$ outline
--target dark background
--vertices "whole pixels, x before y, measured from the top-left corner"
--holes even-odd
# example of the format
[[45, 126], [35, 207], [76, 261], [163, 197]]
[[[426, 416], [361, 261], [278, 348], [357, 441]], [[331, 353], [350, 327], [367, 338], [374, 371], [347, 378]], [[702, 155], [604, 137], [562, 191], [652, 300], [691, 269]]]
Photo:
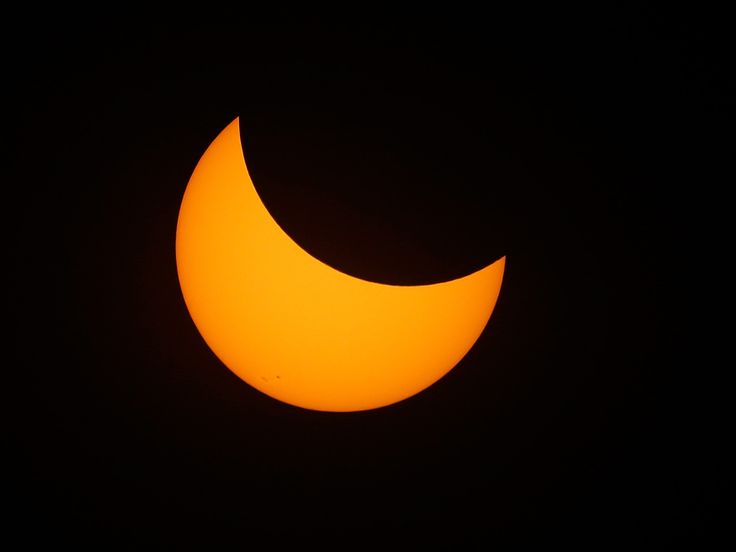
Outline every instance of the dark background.
[[[692, 300], [686, 290], [698, 256], [698, 199], [708, 193], [713, 163], [727, 152], [719, 137], [729, 92], [720, 17], [640, 9], [625, 11], [463, 14], [290, 14], [243, 17], [232, 14], [185, 25], [110, 17], [72, 25], [70, 13], [48, 15], [45, 23], [18, 21], [4, 40], [10, 91], [11, 173], [3, 192], [10, 239], [10, 377], [11, 524], [30, 544], [43, 540], [107, 548], [248, 548], [257, 543], [380, 548], [548, 543], [669, 545], [714, 538], [726, 521], [723, 508], [726, 462], [709, 449], [720, 429], [705, 417], [697, 365], [687, 362], [688, 340], [680, 322]], [[221, 364], [201, 339], [184, 306], [175, 273], [174, 240], [179, 203], [191, 173], [210, 141], [239, 115], [245, 157], [259, 192], [274, 217], [303, 248], [338, 269], [375, 281], [416, 285], [459, 277], [507, 255], [505, 280], [493, 317], [473, 349], [452, 372], [421, 394], [381, 410], [344, 414], [313, 413], [277, 402], [248, 387]]]

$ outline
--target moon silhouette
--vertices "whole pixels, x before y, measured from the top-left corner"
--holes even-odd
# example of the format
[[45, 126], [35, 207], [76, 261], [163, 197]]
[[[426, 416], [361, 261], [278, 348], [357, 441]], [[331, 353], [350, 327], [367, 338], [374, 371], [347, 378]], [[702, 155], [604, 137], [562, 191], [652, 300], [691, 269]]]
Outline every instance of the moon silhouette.
[[465, 356], [486, 326], [499, 295], [506, 257], [462, 278], [430, 285], [399, 286], [370, 282], [338, 271], [307, 253], [282, 230], [260, 199], [247, 170], [240, 139], [239, 122], [237, 118], [218, 135], [197, 164], [182, 198], [176, 233], [176, 260], [180, 285], [187, 308], [199, 332], [217, 357], [246, 383], [277, 400], [308, 409], [340, 412], [366, 410], [389, 405], [417, 394], [444, 376]]

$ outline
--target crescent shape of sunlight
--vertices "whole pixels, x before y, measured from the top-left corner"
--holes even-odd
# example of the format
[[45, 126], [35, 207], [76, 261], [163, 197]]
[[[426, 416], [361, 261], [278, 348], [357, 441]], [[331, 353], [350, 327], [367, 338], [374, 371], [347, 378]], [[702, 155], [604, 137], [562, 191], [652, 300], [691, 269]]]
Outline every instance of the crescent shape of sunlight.
[[279, 227], [260, 199], [248, 173], [240, 140], [239, 123], [236, 118], [211, 144], [196, 167], [184, 193], [176, 233], [176, 262], [183, 296], [194, 323], [210, 348], [229, 369], [250, 385], [276, 399], [297, 406], [320, 411], [358, 411], [389, 405], [418, 393], [450, 371], [472, 347], [488, 321], [500, 291], [505, 258], [467, 276], [438, 284], [410, 286], [383, 285], [344, 274], [308, 254]]

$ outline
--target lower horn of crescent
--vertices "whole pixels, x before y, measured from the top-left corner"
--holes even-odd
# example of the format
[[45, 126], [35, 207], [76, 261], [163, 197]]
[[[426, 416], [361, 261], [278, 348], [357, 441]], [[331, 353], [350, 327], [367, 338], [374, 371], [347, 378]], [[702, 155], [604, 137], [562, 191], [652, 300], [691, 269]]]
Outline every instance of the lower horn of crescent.
[[256, 192], [244, 162], [237, 118], [215, 139], [198, 164], [187, 187], [180, 209], [176, 240], [177, 270], [186, 305], [202, 337], [225, 365], [246, 382], [270, 396], [293, 405], [324, 411], [357, 411], [384, 406], [412, 396], [438, 380], [459, 362], [482, 332], [492, 312], [501, 287], [505, 258], [460, 279], [430, 285], [396, 286], [365, 281], [334, 269], [308, 254], [285, 233], [273, 219]]

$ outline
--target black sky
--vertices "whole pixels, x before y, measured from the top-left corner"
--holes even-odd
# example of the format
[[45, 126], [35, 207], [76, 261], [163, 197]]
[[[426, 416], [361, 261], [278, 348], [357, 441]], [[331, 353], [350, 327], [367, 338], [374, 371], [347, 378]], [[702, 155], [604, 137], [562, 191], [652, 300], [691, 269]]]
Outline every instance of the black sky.
[[[246, 548], [254, 542], [336, 544], [344, 549], [440, 543], [458, 550], [477, 540], [488, 545], [565, 542], [585, 545], [694, 543], [713, 536], [726, 520], [717, 502], [726, 467], [705, 452], [718, 430], [712, 423], [703, 428], [700, 388], [681, 367], [687, 347], [677, 321], [691, 301], [681, 297], [698, 245], [691, 211], [709, 188], [709, 170], [726, 149], [717, 139], [726, 112], [725, 41], [713, 19], [644, 9], [622, 12], [467, 15], [414, 15], [231, 17], [185, 26], [101, 20], [95, 25], [27, 24], [7, 36], [12, 162], [4, 199], [10, 228], [10, 413], [14, 525], [27, 538], [125, 549], [200, 548], [205, 543]], [[174, 235], [179, 203], [192, 169], [210, 141], [239, 115], [246, 160], [259, 192], [275, 218], [297, 242], [320, 259], [355, 276], [388, 283], [417, 284], [456, 278], [507, 255], [504, 285], [492, 320], [472, 351], [447, 377], [413, 398], [377, 411], [338, 415], [306, 411], [276, 402], [243, 384], [209, 351], [187, 314], [175, 276]]]

